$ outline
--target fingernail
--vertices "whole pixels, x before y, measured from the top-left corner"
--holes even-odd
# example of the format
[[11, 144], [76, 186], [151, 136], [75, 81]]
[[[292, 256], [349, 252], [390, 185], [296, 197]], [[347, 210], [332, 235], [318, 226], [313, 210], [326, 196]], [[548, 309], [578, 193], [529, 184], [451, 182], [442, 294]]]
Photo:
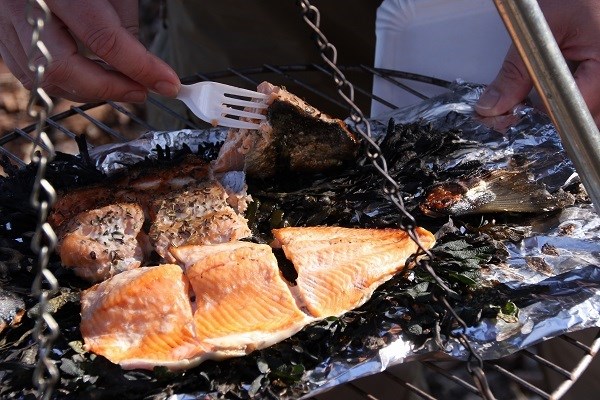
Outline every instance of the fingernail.
[[493, 108], [497, 104], [500, 99], [500, 92], [492, 87], [488, 87], [482, 94], [476, 104], [476, 107], [481, 110], [489, 110]]
[[154, 86], [154, 90], [164, 96], [171, 97], [175, 97], [178, 93], [179, 89], [179, 85], [177, 85], [171, 82], [165, 81], [158, 81]]
[[132, 91], [124, 95], [123, 100], [123, 101], [140, 103], [145, 101], [146, 99], [146, 95], [147, 95], [145, 91]]

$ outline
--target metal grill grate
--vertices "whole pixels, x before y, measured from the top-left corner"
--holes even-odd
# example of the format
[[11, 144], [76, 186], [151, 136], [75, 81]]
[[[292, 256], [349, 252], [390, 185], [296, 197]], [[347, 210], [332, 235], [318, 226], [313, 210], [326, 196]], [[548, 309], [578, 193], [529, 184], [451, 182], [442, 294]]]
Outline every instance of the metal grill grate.
[[[492, 391], [499, 398], [512, 398], [519, 392], [524, 398], [558, 399], [564, 396], [590, 364], [600, 347], [600, 328], [593, 328], [591, 337], [583, 340], [564, 335], [557, 339], [563, 343], [566, 352], [577, 354], [577, 363], [573, 365], [560, 365], [541, 355], [536, 349], [524, 350], [504, 359], [485, 362], [485, 368]], [[393, 369], [372, 377], [363, 378], [334, 389], [331, 398], [339, 398], [336, 394], [342, 395], [349, 399], [373, 399], [398, 398], [394, 391], [377, 391], [382, 388], [401, 387], [414, 394], [414, 398], [432, 399], [441, 398], [467, 398], [480, 395], [466, 371], [464, 362], [451, 361], [435, 362], [418, 362], [428, 383], [409, 381], [395, 374]], [[336, 90], [331, 83], [331, 74], [325, 67], [315, 64], [278, 66], [268, 65], [242, 69], [231, 69], [214, 73], [198, 74], [182, 79], [183, 84], [193, 83], [205, 80], [213, 80], [253, 89], [263, 80], [285, 86], [292, 92], [308, 99], [310, 103], [332, 115], [348, 115], [348, 107], [336, 98]], [[130, 121], [130, 131], [139, 133], [160, 129], [120, 103], [102, 102], [73, 106], [68, 110], [45, 119], [54, 142], [73, 142], [81, 133], [68, 128], [66, 122], [77, 117], [85, 118], [103, 135], [87, 142], [89, 147], [108, 142], [123, 142], [129, 140], [123, 134], [92, 114], [95, 109], [107, 106]], [[393, 109], [398, 108], [371, 93], [372, 77], [379, 77], [420, 98], [428, 97], [411, 87], [410, 82], [419, 82], [446, 88], [451, 83], [439, 79], [405, 72], [377, 69], [361, 65], [339, 67], [356, 86], [356, 103], [366, 110], [371, 101], [377, 101]], [[0, 156], [5, 156], [18, 167], [24, 167], [29, 160], [21, 153], [15, 150], [17, 142], [31, 143], [35, 125], [17, 128], [0, 137]], [[157, 113], [169, 116], [183, 127], [195, 129], [209, 128], [209, 125], [157, 98], [150, 98], [146, 105], [146, 114]], [[555, 384], [545, 385], [544, 381], [547, 376], [553, 376]]]

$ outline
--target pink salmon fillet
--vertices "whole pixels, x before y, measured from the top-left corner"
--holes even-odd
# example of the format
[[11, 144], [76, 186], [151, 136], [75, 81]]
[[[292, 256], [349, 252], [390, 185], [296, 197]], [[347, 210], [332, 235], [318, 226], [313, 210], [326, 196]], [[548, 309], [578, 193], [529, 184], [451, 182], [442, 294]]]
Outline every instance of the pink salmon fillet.
[[[240, 241], [208, 245], [185, 245], [168, 249], [179, 266], [169, 265], [137, 269], [120, 274], [85, 291], [82, 297], [82, 321], [81, 330], [87, 349], [127, 368], [148, 368], [161, 365], [171, 369], [186, 369], [208, 359], [218, 360], [243, 355], [272, 345], [293, 335], [308, 324], [330, 316], [338, 316], [363, 304], [378, 286], [405, 268], [406, 260], [417, 248], [404, 231], [389, 229], [358, 229], [330, 227], [280, 228], [272, 232], [299, 274], [295, 286], [283, 279], [271, 246]], [[435, 244], [433, 234], [418, 227], [416, 231], [425, 249]]]

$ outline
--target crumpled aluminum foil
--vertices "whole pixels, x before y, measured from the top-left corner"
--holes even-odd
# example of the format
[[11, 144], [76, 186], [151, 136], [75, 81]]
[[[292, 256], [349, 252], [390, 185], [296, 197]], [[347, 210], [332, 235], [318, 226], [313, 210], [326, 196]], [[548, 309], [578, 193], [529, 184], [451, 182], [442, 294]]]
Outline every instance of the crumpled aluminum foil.
[[[506, 265], [494, 266], [484, 272], [484, 279], [500, 282], [513, 289], [529, 289], [532, 294], [528, 305], [519, 309], [518, 321], [484, 320], [476, 326], [470, 327], [466, 333], [474, 350], [484, 359], [499, 359], [540, 342], [562, 334], [593, 327], [600, 327], [600, 218], [591, 204], [567, 207], [557, 215], [534, 224], [528, 237], [518, 244], [506, 243], [510, 255]], [[508, 168], [516, 157], [526, 157], [528, 170], [536, 181], [544, 182], [550, 193], [578, 179], [577, 172], [564, 151], [557, 132], [547, 115], [530, 106], [518, 106], [511, 114], [494, 118], [483, 118], [474, 112], [474, 106], [485, 86], [456, 81], [450, 92], [379, 117], [371, 122], [372, 137], [382, 139], [390, 117], [398, 124], [421, 121], [441, 130], [461, 129], [461, 138], [465, 140], [465, 151], [457, 153], [442, 162], [448, 168], [470, 160], [484, 160], [486, 169], [492, 170]], [[465, 360], [469, 352], [457, 341], [451, 338], [442, 352], [432, 340], [417, 349], [401, 337], [380, 351], [376, 358], [357, 365], [338, 362], [331, 366], [326, 379], [314, 382], [318, 387], [312, 395], [342, 383], [384, 370], [391, 366], [412, 360], [426, 358], [437, 359], [449, 356]]]
[[[532, 292], [530, 304], [519, 309], [518, 321], [486, 320], [466, 331], [473, 347], [484, 359], [498, 359], [552, 337], [590, 327], [600, 327], [600, 219], [591, 205], [570, 206], [552, 218], [546, 218], [531, 227], [529, 236], [519, 244], [507, 243], [510, 255], [506, 265], [492, 267], [484, 273], [484, 279], [495, 280], [515, 289], [528, 288]], [[557, 132], [546, 115], [532, 107], [520, 106], [509, 115], [495, 118], [482, 118], [475, 113], [473, 106], [485, 87], [457, 81], [450, 92], [370, 121], [373, 138], [382, 139], [390, 117], [398, 123], [426, 122], [441, 130], [460, 129], [465, 149], [454, 154], [442, 164], [449, 168], [469, 160], [485, 160], [486, 169], [508, 168], [517, 156], [528, 159], [528, 170], [537, 181], [543, 182], [551, 193], [579, 177], [564, 151]], [[458, 342], [450, 339], [443, 352], [431, 341], [418, 349], [400, 335], [396, 340], [379, 352], [377, 356], [357, 364], [349, 364], [342, 360], [327, 360], [319, 368], [307, 373], [313, 390], [306, 397], [313, 396], [339, 384], [381, 371], [391, 366], [419, 358], [444, 358], [448, 356], [466, 360], [468, 353]], [[227, 129], [216, 128], [202, 131], [186, 130], [167, 132], [149, 132], [139, 139], [125, 144], [100, 146], [90, 151], [90, 155], [104, 172], [111, 173], [123, 166], [151, 157], [155, 146], [177, 148], [185, 144], [192, 146], [207, 143], [218, 144], [226, 138]], [[182, 394], [171, 397], [185, 399], [188, 395]]]
[[181, 149], [185, 145], [189, 146], [194, 151], [199, 145], [210, 144], [216, 145], [223, 142], [227, 136], [228, 128], [214, 128], [203, 130], [195, 130], [185, 129], [174, 131], [151, 131], [147, 132], [138, 138], [132, 141], [122, 143], [101, 145], [89, 150], [90, 157], [95, 163], [97, 169], [107, 174], [111, 174], [127, 166], [143, 161], [147, 158], [155, 158], [156, 154], [154, 152], [157, 147], [175, 149]]

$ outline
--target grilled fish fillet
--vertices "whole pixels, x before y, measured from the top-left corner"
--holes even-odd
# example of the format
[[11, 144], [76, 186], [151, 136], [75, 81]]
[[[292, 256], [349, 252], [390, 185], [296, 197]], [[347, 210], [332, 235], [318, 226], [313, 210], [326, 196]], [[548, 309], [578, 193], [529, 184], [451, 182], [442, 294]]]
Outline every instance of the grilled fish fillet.
[[187, 244], [212, 244], [228, 242], [250, 236], [251, 232], [244, 217], [231, 207], [227, 201], [229, 196], [221, 184], [217, 181], [208, 181], [200, 183], [193, 187], [171, 193], [155, 201], [151, 207], [150, 216], [152, 223], [149, 234], [153, 246], [158, 254], [169, 262], [174, 262], [168, 248], [181, 246]]
[[104, 183], [73, 189], [60, 194], [47, 220], [57, 230], [62, 224], [71, 220], [80, 213], [118, 202], [135, 203], [141, 205], [147, 216], [147, 210], [151, 202], [158, 195], [180, 189], [192, 183], [209, 179], [210, 175], [209, 163], [197, 157], [190, 156], [174, 166], [132, 166], [124, 173], [109, 177]]
[[[404, 269], [407, 258], [417, 250], [417, 246], [405, 231], [393, 229], [358, 229], [334, 227], [291, 227], [273, 230], [273, 234], [283, 249], [286, 256], [293, 264], [298, 274], [295, 290], [298, 302], [311, 316], [321, 318], [340, 315], [347, 311], [358, 307], [368, 300], [375, 289], [394, 275]], [[433, 235], [425, 229], [417, 228], [416, 232], [423, 246], [428, 249], [433, 246], [435, 240]]]
[[[189, 157], [177, 165], [165, 167], [133, 167], [120, 175], [107, 178], [107, 184], [76, 189], [61, 195], [48, 219], [53, 227], [59, 234], [59, 255], [64, 266], [73, 268], [78, 275], [95, 283], [125, 270], [139, 267], [153, 249], [168, 262], [174, 261], [167, 249], [173, 245], [218, 243], [240, 239], [250, 235], [250, 230], [243, 215], [251, 198], [246, 192], [245, 174], [241, 172], [229, 172], [213, 177], [208, 163], [196, 157]], [[109, 221], [110, 213], [114, 213], [114, 223]], [[128, 232], [132, 230], [137, 233], [133, 236]]]
[[[369, 298], [376, 287], [404, 268], [406, 259], [417, 247], [404, 231], [390, 229], [308, 228], [286, 228], [274, 230], [274, 234], [298, 272], [297, 285], [293, 286], [283, 279], [271, 246], [240, 241], [211, 245], [190, 245], [169, 248], [172, 256], [181, 266], [168, 265], [152, 268], [142, 268], [120, 274], [86, 291], [82, 299], [82, 333], [88, 349], [128, 368], [151, 368], [159, 365], [174, 369], [188, 368], [206, 359], [220, 359], [248, 354], [253, 350], [267, 347], [291, 336], [310, 323], [329, 316], [339, 315], [361, 305]], [[424, 247], [429, 248], [434, 244], [433, 234], [418, 227], [417, 233]]]
[[139, 205], [128, 203], [116, 203], [79, 214], [67, 224], [63, 224], [59, 230], [59, 243], [58, 250], [63, 266], [73, 269], [75, 274], [90, 281], [95, 282], [106, 279], [121, 272], [139, 267], [146, 257], [149, 251], [145, 234], [141, 231], [144, 220], [143, 210]]
[[195, 338], [192, 308], [189, 296], [189, 282], [178, 265], [162, 265], [157, 267], [144, 267], [122, 273], [83, 292], [81, 302], [81, 330], [87, 350], [103, 356], [127, 369], [143, 368], [150, 369], [157, 365], [162, 365], [172, 369], [179, 369], [192, 367], [202, 361], [212, 348]]
[[219, 155], [213, 166], [216, 172], [235, 170], [244, 170], [250, 177], [267, 178], [280, 173], [293, 172], [312, 173], [342, 166], [346, 161], [354, 159], [358, 148], [358, 140], [347, 128], [344, 122], [326, 115], [284, 89], [264, 81], [257, 87], [257, 91], [268, 95], [266, 115], [266, 122], [261, 123], [258, 130], [233, 129], [228, 132], [228, 137], [220, 150]]
[[297, 307], [287, 284], [283, 279], [271, 248], [267, 245], [244, 242], [235, 242], [206, 246], [190, 246], [185, 250], [173, 249], [180, 257], [185, 254], [185, 264], [190, 264], [186, 272], [196, 297], [194, 317], [196, 333], [202, 341], [215, 347], [217, 357], [240, 356], [271, 345], [292, 336], [312, 320]]

